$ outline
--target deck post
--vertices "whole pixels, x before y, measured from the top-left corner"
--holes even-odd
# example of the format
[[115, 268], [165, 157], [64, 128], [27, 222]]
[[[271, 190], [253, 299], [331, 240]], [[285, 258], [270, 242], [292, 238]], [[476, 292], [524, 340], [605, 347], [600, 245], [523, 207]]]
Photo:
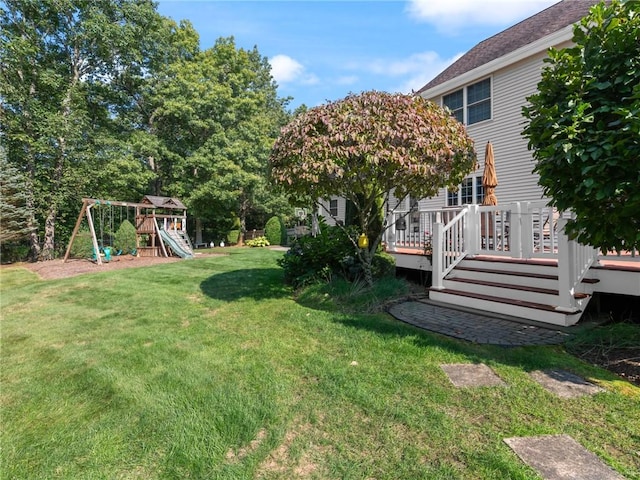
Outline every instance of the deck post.
[[521, 258], [527, 259], [532, 258], [534, 245], [533, 244], [533, 211], [530, 202], [524, 202], [521, 206], [520, 210], [521, 244], [522, 245], [521, 252]]
[[465, 223], [466, 232], [464, 238], [464, 247], [468, 254], [472, 256], [477, 254], [480, 249], [479, 228], [480, 221], [479, 208], [477, 204], [469, 205], [470, 209]]
[[394, 211], [389, 211], [386, 221], [387, 225], [386, 236], [386, 246], [388, 251], [395, 252], [396, 250], [396, 233], [394, 217]]
[[510, 211], [509, 230], [509, 247], [512, 257], [517, 258], [523, 258], [522, 228], [523, 230], [521, 203], [516, 201]]
[[432, 258], [432, 288], [440, 290], [444, 289], [443, 280], [443, 255], [444, 247], [443, 243], [444, 231], [444, 226], [441, 220], [439, 213], [436, 217], [436, 222], [433, 226], [434, 231], [432, 238], [433, 245]]
[[575, 242], [570, 241], [564, 230], [566, 223], [566, 219], [558, 219], [558, 291], [558, 305], [555, 310], [570, 313], [574, 313], [578, 310], [575, 305], [572, 277], [574, 257]]

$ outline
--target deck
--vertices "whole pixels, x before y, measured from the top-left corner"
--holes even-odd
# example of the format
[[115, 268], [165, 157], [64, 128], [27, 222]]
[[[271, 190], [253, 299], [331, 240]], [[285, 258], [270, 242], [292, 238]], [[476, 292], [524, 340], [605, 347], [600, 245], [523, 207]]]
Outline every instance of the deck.
[[[567, 326], [576, 323], [593, 293], [601, 292], [640, 296], [640, 256], [636, 250], [618, 255], [601, 255], [598, 250], [569, 239], [563, 232], [569, 216], [556, 211], [542, 202], [520, 202], [512, 204], [487, 207], [470, 204], [462, 208], [425, 211], [391, 212], [387, 219], [388, 228], [384, 243], [387, 252], [394, 256], [398, 267], [432, 272], [431, 296], [456, 305], [482, 305], [482, 309], [527, 318], [532, 317], [544, 322]], [[544, 315], [540, 311], [553, 312]]]

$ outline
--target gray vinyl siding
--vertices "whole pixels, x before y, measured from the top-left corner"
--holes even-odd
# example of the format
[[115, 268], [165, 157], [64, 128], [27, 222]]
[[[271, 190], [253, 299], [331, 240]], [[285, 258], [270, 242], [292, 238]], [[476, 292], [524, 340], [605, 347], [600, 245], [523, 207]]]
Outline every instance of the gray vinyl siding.
[[[526, 59], [496, 71], [491, 75], [492, 83], [492, 119], [467, 126], [469, 135], [474, 139], [478, 162], [478, 168], [470, 176], [482, 175], [484, 166], [485, 148], [488, 141], [493, 144], [496, 168], [499, 184], [495, 190], [499, 203], [540, 200], [543, 196], [541, 188], [538, 184], [538, 176], [532, 172], [534, 165], [533, 157], [527, 146], [527, 140], [521, 135], [526, 122], [522, 114], [522, 108], [526, 103], [526, 97], [535, 93], [546, 52], [541, 52]], [[437, 197], [422, 200], [419, 205], [423, 208], [441, 208], [446, 205], [446, 190], [442, 189]], [[478, 78], [452, 89], [461, 88], [482, 79]], [[430, 99], [440, 105], [441, 96]]]
[[[335, 225], [335, 221], [327, 212], [329, 209], [330, 203], [329, 199], [321, 199], [320, 202], [325, 208], [320, 207], [318, 213], [325, 218], [326, 223], [329, 225]], [[337, 200], [338, 213], [337, 218], [340, 221], [344, 222], [345, 218], [346, 210], [346, 199], [335, 196], [330, 197], [332, 198], [330, 199]]]

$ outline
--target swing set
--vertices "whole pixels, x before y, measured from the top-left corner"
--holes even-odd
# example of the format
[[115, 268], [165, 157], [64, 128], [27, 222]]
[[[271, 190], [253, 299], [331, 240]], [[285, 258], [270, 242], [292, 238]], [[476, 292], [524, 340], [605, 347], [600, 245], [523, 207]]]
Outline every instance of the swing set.
[[[119, 207], [119, 226], [130, 217], [130, 211], [134, 211], [136, 238], [134, 251], [128, 252], [138, 256], [169, 256], [165, 241], [172, 252], [184, 258], [189, 258], [193, 256], [192, 246], [186, 232], [186, 207], [178, 200], [165, 197], [158, 197], [146, 196], [141, 203], [137, 203], [87, 198], [83, 198], [83, 204], [70, 239], [64, 258], [64, 263], [68, 260], [84, 219], [86, 217], [92, 244], [92, 258], [98, 265], [102, 265], [103, 261], [110, 262], [112, 254], [118, 255], [123, 252], [114, 250], [114, 243], [116, 212]], [[166, 206], [170, 204], [174, 209], [177, 204], [180, 213], [172, 213]], [[170, 212], [157, 215], [155, 210], [159, 208], [164, 212]], [[158, 225], [159, 220], [164, 226]]]
[[[107, 262], [111, 260], [114, 249], [114, 223], [116, 219], [116, 212], [119, 208], [119, 226], [125, 220], [129, 220], [130, 214], [130, 209], [135, 209], [135, 217], [144, 217], [148, 215], [149, 206], [144, 204], [118, 201], [83, 198], [83, 204], [70, 239], [64, 258], [64, 263], [68, 260], [79, 231], [85, 217], [89, 228], [92, 246], [92, 258], [98, 265], [102, 265], [103, 259]], [[136, 230], [136, 251], [130, 253], [136, 253], [140, 246], [140, 236]]]

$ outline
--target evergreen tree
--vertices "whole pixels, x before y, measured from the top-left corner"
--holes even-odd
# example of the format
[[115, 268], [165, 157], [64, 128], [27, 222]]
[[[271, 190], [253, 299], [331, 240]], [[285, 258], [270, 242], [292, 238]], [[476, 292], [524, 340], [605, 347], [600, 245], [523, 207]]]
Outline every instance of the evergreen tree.
[[26, 189], [26, 179], [16, 167], [8, 162], [4, 148], [0, 147], [0, 244], [23, 239], [27, 236], [29, 229], [28, 223], [30, 216], [29, 209], [27, 205]]

